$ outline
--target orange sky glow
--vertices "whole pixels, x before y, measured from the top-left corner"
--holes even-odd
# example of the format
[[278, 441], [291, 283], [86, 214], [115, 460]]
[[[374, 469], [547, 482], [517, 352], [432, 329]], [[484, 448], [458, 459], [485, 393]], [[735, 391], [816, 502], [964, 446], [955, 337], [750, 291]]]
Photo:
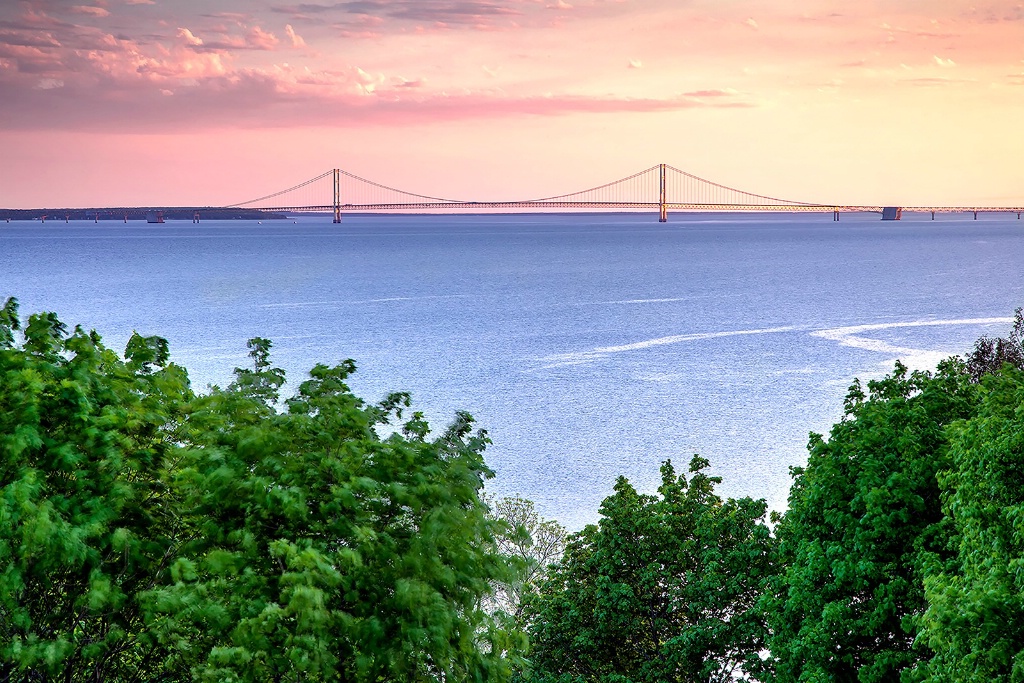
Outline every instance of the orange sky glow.
[[412, 192], [477, 200], [506, 200], [565, 193], [596, 185], [663, 162], [717, 182], [762, 194], [824, 204], [1024, 205], [1024, 5], [1017, 1], [901, 0], [851, 2], [775, 0], [350, 0], [4, 0], [0, 5], [0, 207], [151, 205], [224, 205], [276, 191], [335, 167]]

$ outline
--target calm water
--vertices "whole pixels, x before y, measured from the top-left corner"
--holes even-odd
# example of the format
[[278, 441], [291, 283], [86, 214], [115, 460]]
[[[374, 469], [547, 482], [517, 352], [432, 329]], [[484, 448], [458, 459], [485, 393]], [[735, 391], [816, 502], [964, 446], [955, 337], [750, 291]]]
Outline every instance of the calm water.
[[53, 309], [67, 322], [95, 328], [119, 349], [133, 330], [168, 337], [175, 360], [189, 368], [196, 387], [229, 382], [232, 368], [245, 362], [245, 339], [259, 335], [274, 339], [274, 357], [295, 381], [316, 362], [356, 358], [360, 369], [351, 385], [364, 398], [377, 400], [390, 390], [408, 390], [438, 428], [458, 409], [470, 410], [495, 440], [488, 459], [499, 475], [488, 487], [497, 494], [520, 494], [535, 500], [543, 513], [575, 528], [596, 519], [598, 506], [620, 473], [648, 491], [657, 485], [659, 462], [671, 457], [682, 469], [695, 451], [709, 458], [727, 494], [766, 497], [775, 509], [785, 507], [789, 466], [803, 464], [808, 431], [824, 432], [840, 416], [842, 398], [852, 377], [878, 377], [900, 356], [913, 367], [928, 367], [945, 355], [964, 352], [980, 334], [1003, 334], [1009, 324], [982, 320], [1008, 317], [1024, 300], [1024, 223], [1015, 216], [882, 222], [875, 216], [768, 216], [672, 216], [666, 225], [649, 216], [469, 216], [347, 217], [341, 226], [319, 217], [290, 221], [141, 224], [0, 223], [0, 297], [18, 296], [24, 314]]

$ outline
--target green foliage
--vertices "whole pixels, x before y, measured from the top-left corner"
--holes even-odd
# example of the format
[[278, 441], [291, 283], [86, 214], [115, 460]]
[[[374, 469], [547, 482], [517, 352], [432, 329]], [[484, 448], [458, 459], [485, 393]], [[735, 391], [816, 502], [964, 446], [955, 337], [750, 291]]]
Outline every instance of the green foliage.
[[189, 642], [191, 652], [179, 654], [201, 681], [320, 680], [500, 680], [509, 674], [508, 636], [477, 606], [493, 581], [511, 579], [509, 563], [493, 551], [493, 525], [478, 494], [489, 472], [482, 458], [485, 435], [471, 432], [471, 419], [463, 415], [437, 440], [428, 440], [421, 416], [414, 414], [401, 431], [381, 440], [376, 431], [388, 418], [400, 416], [404, 400], [392, 398], [385, 405], [368, 408], [350, 392], [344, 381], [355, 368], [350, 362], [334, 367], [317, 365], [281, 414], [273, 409], [280, 374], [256, 358], [256, 370], [239, 372], [235, 385], [192, 402], [182, 435], [187, 447], [173, 485], [200, 532], [177, 567], [173, 584], [150, 593], [147, 599], [161, 619], [158, 630], [162, 642]]
[[1024, 309], [1018, 307], [1015, 312], [1013, 325], [1007, 337], [992, 338], [985, 336], [978, 339], [972, 351], [966, 358], [967, 369], [972, 378], [976, 382], [986, 375], [996, 373], [1007, 363], [1018, 369], [1024, 370]]
[[[164, 432], [191, 396], [184, 371], [159, 359], [160, 367], [142, 375], [101, 344], [99, 336], [76, 329], [71, 336], [53, 314], [32, 315], [24, 332], [23, 346], [15, 348], [13, 331], [19, 328], [16, 302], [9, 298], [0, 317], [0, 569], [0, 680], [137, 680], [139, 671], [156, 665], [164, 655], [162, 647], [145, 636], [145, 616], [137, 597], [164, 574], [180, 528], [160, 472], [171, 448]], [[135, 336], [128, 346], [141, 344]]]
[[563, 559], [528, 606], [531, 640], [532, 678], [538, 681], [641, 683], [728, 681], [743, 671], [757, 671], [766, 630], [756, 602], [772, 569], [772, 538], [763, 521], [766, 503], [747, 498], [722, 500], [713, 491], [720, 479], [703, 473], [709, 462], [696, 456], [691, 461], [689, 482], [666, 462], [662, 468], [662, 483], [657, 496], [639, 494], [624, 477], [618, 480], [614, 494], [601, 504], [602, 521], [573, 536]]
[[950, 562], [951, 525], [942, 513], [937, 474], [951, 464], [946, 427], [955, 421], [973, 415], [978, 394], [962, 363], [951, 359], [942, 363], [935, 374], [911, 372], [899, 363], [891, 376], [869, 383], [867, 396], [856, 382], [847, 397], [845, 418], [832, 428], [828, 441], [812, 434], [807, 468], [796, 469], [787, 512], [777, 531], [783, 569], [766, 603], [773, 633], [769, 646], [775, 662], [775, 681], [893, 681], [928, 655], [914, 648], [915, 618], [925, 610], [924, 569]]
[[[725, 681], [751, 676], [780, 683], [834, 681], [930, 683], [1024, 681], [1024, 370], [1024, 313], [1019, 309], [1009, 339], [980, 340], [967, 360], [945, 360], [933, 374], [897, 369], [882, 380], [849, 388], [843, 418], [825, 439], [813, 434], [806, 468], [795, 468], [789, 508], [771, 537], [762, 500], [719, 498], [705, 459], [695, 456], [685, 476], [665, 462], [657, 495], [641, 495], [622, 477], [601, 507], [602, 520], [569, 538], [522, 498], [484, 499], [486, 434], [463, 412], [437, 436], [403, 392], [367, 405], [347, 385], [355, 364], [316, 365], [290, 398], [281, 398], [286, 373], [270, 363], [270, 339], [249, 340], [250, 368], [236, 369], [231, 385], [196, 396], [162, 338], [132, 334], [122, 358], [92, 332], [69, 328], [52, 313], [34, 314], [23, 325], [13, 298], [0, 307], [0, 682], [408, 682], [659, 683]], [[532, 659], [525, 663], [525, 628], [532, 639]]]
[[955, 524], [957, 535], [955, 566], [939, 567], [925, 582], [928, 609], [924, 617], [921, 637], [936, 654], [922, 671], [921, 679], [934, 683], [950, 681], [969, 683], [995, 681], [1024, 681], [1024, 372], [1008, 369], [984, 378], [978, 415], [951, 428], [951, 469], [939, 479], [944, 487], [944, 508]]
[[401, 422], [409, 397], [396, 393], [378, 405], [365, 405], [345, 384], [355, 365], [315, 366], [292, 399], [279, 400], [285, 374], [270, 365], [268, 339], [250, 341], [253, 369], [238, 369], [233, 384], [200, 397], [191, 393], [185, 371], [171, 364], [165, 340], [133, 334], [123, 360], [78, 328], [70, 335], [54, 314], [32, 315], [19, 345], [13, 337], [19, 326], [16, 303], [9, 299], [0, 316], [0, 679], [42, 681], [501, 681], [508, 678], [524, 643], [479, 607], [494, 583], [515, 581], [516, 563], [496, 552], [495, 535], [502, 525], [489, 518], [479, 493], [490, 472], [481, 455], [488, 440], [465, 413], [435, 439], [418, 412]]

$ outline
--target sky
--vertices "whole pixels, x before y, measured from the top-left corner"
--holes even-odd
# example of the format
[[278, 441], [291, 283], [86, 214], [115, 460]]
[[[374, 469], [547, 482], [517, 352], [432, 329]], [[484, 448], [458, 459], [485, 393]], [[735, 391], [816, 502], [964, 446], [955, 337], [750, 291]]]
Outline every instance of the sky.
[[1024, 4], [1015, 0], [844, 0], [199, 0], [0, 0], [0, 206], [13, 208], [136, 205], [225, 205], [273, 192], [336, 168], [412, 192], [477, 200], [513, 200], [582, 190], [661, 163], [743, 190], [801, 201], [844, 204], [1021, 206], [1024, 202]]

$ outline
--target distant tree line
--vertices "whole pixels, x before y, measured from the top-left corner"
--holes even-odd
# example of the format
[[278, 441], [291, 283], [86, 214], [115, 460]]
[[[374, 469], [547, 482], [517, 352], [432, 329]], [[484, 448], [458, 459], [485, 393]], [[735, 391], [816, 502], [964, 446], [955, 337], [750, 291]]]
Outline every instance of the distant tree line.
[[[147, 211], [145, 207], [114, 208], [77, 208], [73, 209], [55, 208], [9, 209], [0, 208], [0, 221], [36, 221], [63, 222], [67, 220], [98, 222], [118, 221], [147, 221]], [[289, 218], [287, 214], [279, 212], [269, 212], [256, 209], [208, 207], [169, 207], [153, 209], [160, 212], [165, 220], [193, 221], [197, 211], [201, 221], [210, 220], [279, 220]]]
[[372, 405], [353, 395], [346, 383], [355, 365], [315, 366], [290, 398], [281, 397], [285, 373], [271, 364], [269, 339], [249, 340], [251, 367], [237, 369], [230, 385], [196, 394], [162, 338], [132, 335], [122, 355], [107, 348], [95, 332], [69, 328], [50, 312], [21, 319], [14, 298], [0, 309], [0, 682], [262, 681], [600, 683], [887, 681], [922, 683], [1024, 680], [1024, 317], [1019, 309], [1009, 337], [979, 340], [967, 357], [947, 359], [933, 372], [911, 372], [899, 363], [885, 379], [850, 386], [841, 420], [825, 436], [811, 434], [807, 466], [794, 469], [788, 509], [769, 518], [764, 500], [721, 498], [707, 460], [695, 455], [684, 473], [664, 462], [659, 490], [641, 494], [623, 477], [600, 508], [600, 522], [571, 535], [520, 498], [485, 497], [487, 435], [463, 412], [436, 434], [401, 392]]

